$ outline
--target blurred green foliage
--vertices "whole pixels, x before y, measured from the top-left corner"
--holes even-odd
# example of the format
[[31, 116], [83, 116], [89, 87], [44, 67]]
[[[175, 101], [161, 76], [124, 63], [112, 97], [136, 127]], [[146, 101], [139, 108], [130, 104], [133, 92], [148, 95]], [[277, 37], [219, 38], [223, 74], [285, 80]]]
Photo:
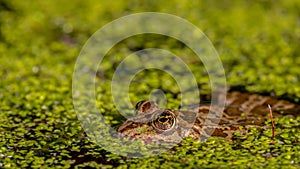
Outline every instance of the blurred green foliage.
[[[91, 141], [85, 134], [78, 121], [72, 104], [71, 87], [74, 65], [81, 48], [89, 37], [97, 30], [114, 19], [133, 13], [149, 11], [170, 13], [184, 18], [196, 25], [207, 35], [219, 53], [224, 65], [229, 86], [245, 86], [246, 90], [253, 92], [270, 93], [298, 102], [300, 98], [300, 56], [300, 1], [269, 1], [265, 0], [247, 1], [174, 1], [100, 1], [91, 0], [81, 1], [77, 0], [71, 1], [16, 1], [0, 0], [0, 147], [0, 167], [13, 168], [21, 167], [44, 168], [53, 167], [57, 168], [72, 167], [78, 168], [86, 166], [98, 168], [141, 168], [174, 168], [178, 167], [197, 168], [248, 168], [279, 168], [279, 166], [289, 168], [299, 168], [300, 150], [299, 117], [294, 119], [288, 118], [276, 119], [277, 137], [271, 145], [271, 129], [260, 131], [250, 129], [246, 135], [236, 134], [235, 141], [229, 142], [216, 138], [210, 138], [206, 143], [200, 143], [188, 138], [172, 150], [159, 156], [140, 159], [132, 159], [111, 154]], [[209, 92], [209, 80], [202, 65], [192, 52], [174, 39], [149, 35], [128, 38], [114, 47], [104, 60], [105, 74], [97, 74], [97, 102], [108, 123], [115, 127], [119, 126], [123, 119], [112, 103], [110, 92], [110, 81], [115, 67], [124, 57], [137, 50], [152, 47], [168, 49], [182, 57], [194, 72], [202, 91]], [[154, 70], [138, 74], [130, 89], [130, 97], [133, 103], [147, 98], [152, 89], [162, 88], [166, 90], [170, 108], [177, 108], [179, 103], [178, 90], [173, 79], [166, 74]]]

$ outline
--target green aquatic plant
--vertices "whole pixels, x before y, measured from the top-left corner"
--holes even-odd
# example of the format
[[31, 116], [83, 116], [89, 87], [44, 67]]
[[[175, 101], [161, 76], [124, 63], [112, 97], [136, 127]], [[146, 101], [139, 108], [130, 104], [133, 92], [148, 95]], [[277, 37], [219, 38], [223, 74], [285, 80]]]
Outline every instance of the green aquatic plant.
[[[103, 168], [226, 168], [299, 168], [300, 158], [300, 136], [299, 131], [300, 117], [291, 117], [275, 118], [276, 136], [272, 136], [271, 119], [266, 123], [267, 128], [260, 130], [249, 128], [246, 133], [236, 133], [232, 141], [211, 137], [205, 143], [186, 138], [178, 145], [160, 155], [141, 159], [127, 158], [110, 153], [91, 140], [84, 132], [72, 105], [72, 76], [76, 59], [82, 47], [91, 34], [109, 22], [127, 14], [148, 11], [166, 12], [185, 18], [203, 30], [217, 50], [225, 68], [228, 85], [241, 90], [276, 96], [299, 104], [300, 94], [299, 78], [300, 50], [299, 1], [236, 1], [203, 1], [183, 2], [178, 0], [158, 2], [152, 1], [128, 1], [98, 2], [93, 0], [81, 1], [19, 1], [0, 0], [0, 168], [71, 168], [80, 168], [84, 167]], [[124, 57], [139, 49], [150, 48], [161, 48], [169, 50], [181, 57], [194, 73], [202, 93], [210, 93], [209, 78], [204, 66], [192, 51], [179, 42], [171, 38], [154, 35], [142, 35], [126, 39], [112, 48], [104, 59], [102, 67], [106, 70], [97, 72], [95, 88], [98, 108], [103, 115], [106, 123], [117, 129], [125, 119], [116, 109], [111, 99], [110, 80], [116, 67]], [[138, 74], [131, 85], [129, 94], [132, 104], [149, 97], [149, 91], [160, 89], [165, 90], [169, 108], [178, 108], [180, 101], [179, 89], [174, 80], [168, 74], [157, 71], [149, 71]], [[131, 110], [124, 104], [124, 113], [132, 114]]]

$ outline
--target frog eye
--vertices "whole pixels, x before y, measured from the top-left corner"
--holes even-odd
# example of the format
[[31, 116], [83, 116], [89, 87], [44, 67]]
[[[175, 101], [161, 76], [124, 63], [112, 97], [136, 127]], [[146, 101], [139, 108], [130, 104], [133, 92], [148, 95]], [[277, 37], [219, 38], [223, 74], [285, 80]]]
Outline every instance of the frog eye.
[[158, 109], [157, 103], [156, 105], [153, 101], [145, 100], [146, 101], [141, 101], [137, 103], [135, 107], [137, 111], [147, 113], [152, 112]]
[[155, 113], [155, 114], [152, 118], [152, 125], [157, 131], [162, 132], [168, 131], [174, 128], [175, 126], [176, 121], [176, 117], [175, 117], [174, 113], [169, 110], [165, 110], [164, 112], [160, 113]]

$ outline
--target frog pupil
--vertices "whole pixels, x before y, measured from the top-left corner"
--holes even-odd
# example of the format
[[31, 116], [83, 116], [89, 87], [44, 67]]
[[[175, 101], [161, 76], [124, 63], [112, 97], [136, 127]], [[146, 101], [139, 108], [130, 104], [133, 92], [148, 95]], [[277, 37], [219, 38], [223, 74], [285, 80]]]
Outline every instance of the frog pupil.
[[160, 119], [159, 117], [159, 122], [164, 123], [168, 121], [168, 118], [162, 117]]

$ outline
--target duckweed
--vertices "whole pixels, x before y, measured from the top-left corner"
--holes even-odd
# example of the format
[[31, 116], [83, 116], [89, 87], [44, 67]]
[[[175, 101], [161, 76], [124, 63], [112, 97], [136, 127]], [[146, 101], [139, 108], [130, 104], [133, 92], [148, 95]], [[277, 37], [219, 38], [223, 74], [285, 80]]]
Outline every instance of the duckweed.
[[[300, 64], [299, 49], [300, 32], [299, 17], [300, 1], [293, 0], [289, 1], [199, 1], [185, 2], [177, 0], [169, 1], [105, 1], [99, 2], [94, 0], [76, 1], [16, 1], [0, 0], [0, 131], [0, 168], [82, 168], [86, 167], [97, 168], [251, 168], [300, 168], [300, 136], [299, 131], [300, 117], [275, 119], [277, 137], [273, 139], [271, 127], [261, 130], [250, 128], [246, 134], [236, 133], [232, 141], [216, 138], [210, 138], [204, 143], [187, 138], [172, 149], [157, 156], [142, 158], [130, 158], [119, 156], [105, 150], [90, 139], [82, 128], [72, 104], [72, 76], [77, 56], [87, 39], [102, 26], [115, 19], [128, 14], [147, 11], [164, 12], [183, 17], [197, 26], [206, 34], [219, 53], [225, 69], [228, 85], [237, 89], [277, 96], [298, 103], [300, 98]], [[111, 49], [100, 66], [103, 69], [96, 74], [96, 97], [99, 110], [105, 117], [105, 122], [116, 129], [125, 120], [112, 103], [110, 85], [114, 70], [123, 58], [135, 51], [151, 47], [167, 49], [180, 56], [191, 69], [196, 77], [201, 92], [206, 93], [210, 91], [209, 78], [202, 63], [192, 51], [174, 39], [157, 35], [139, 35], [124, 40]], [[169, 108], [178, 108], [181, 98], [175, 81], [166, 73], [154, 70], [140, 72], [131, 83], [129, 96], [133, 104], [149, 97], [149, 93], [155, 89], [161, 89], [166, 92]], [[124, 105], [124, 113], [133, 115], [129, 105]], [[270, 127], [270, 120], [265, 124]]]

